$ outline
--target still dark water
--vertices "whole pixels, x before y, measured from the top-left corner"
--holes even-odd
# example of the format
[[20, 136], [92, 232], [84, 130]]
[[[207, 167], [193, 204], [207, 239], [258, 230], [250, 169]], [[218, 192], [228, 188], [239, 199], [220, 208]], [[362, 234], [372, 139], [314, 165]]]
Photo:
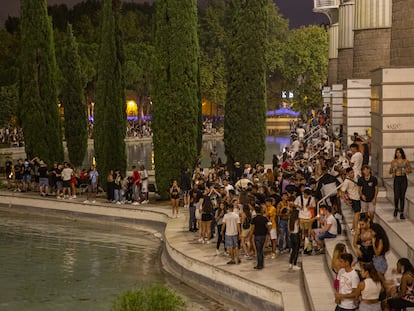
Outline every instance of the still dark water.
[[177, 292], [185, 296], [190, 310], [227, 310], [215, 302], [167, 275], [161, 270], [159, 261], [161, 242], [154, 233], [134, 228], [130, 226], [69, 218], [60, 218], [0, 211], [0, 310], [14, 311], [79, 310], [110, 310], [111, 305], [118, 295], [127, 290], [133, 289], [152, 282], [163, 283], [175, 288]]

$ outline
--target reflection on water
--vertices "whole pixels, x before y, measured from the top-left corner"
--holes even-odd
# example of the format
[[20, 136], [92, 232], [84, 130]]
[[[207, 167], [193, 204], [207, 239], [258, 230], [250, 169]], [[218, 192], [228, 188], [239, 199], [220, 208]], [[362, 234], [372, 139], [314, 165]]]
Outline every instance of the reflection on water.
[[161, 242], [151, 233], [113, 224], [38, 216], [18, 214], [0, 211], [0, 310], [16, 311], [73, 310], [109, 310], [112, 302], [120, 293], [150, 282], [167, 283], [174, 286], [195, 304], [199, 298], [205, 306], [196, 310], [210, 310], [213, 304], [205, 304], [206, 297], [188, 288], [181, 288], [177, 281], [163, 274], [158, 264]]

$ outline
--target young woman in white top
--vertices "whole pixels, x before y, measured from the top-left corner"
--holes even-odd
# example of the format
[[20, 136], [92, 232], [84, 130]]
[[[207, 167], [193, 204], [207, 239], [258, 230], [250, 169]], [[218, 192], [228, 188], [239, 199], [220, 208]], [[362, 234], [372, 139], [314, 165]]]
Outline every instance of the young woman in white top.
[[361, 275], [364, 279], [359, 284], [357, 291], [358, 296], [360, 295], [359, 311], [381, 311], [381, 304], [379, 300], [379, 297], [382, 290], [382, 284], [377, 272], [374, 267], [372, 263], [362, 264], [361, 269]]

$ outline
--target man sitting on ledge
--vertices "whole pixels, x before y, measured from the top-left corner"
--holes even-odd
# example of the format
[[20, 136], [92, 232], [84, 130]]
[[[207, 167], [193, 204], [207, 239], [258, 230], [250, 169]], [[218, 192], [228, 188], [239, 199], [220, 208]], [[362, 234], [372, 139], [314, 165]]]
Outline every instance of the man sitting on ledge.
[[312, 235], [316, 242], [318, 247], [316, 250], [317, 253], [324, 253], [324, 239], [329, 238], [336, 238], [337, 234], [337, 222], [335, 218], [332, 214], [332, 209], [330, 206], [322, 205], [319, 207], [320, 215], [316, 216], [316, 218], [320, 218], [319, 221], [321, 225], [321, 228], [314, 229], [312, 232]]

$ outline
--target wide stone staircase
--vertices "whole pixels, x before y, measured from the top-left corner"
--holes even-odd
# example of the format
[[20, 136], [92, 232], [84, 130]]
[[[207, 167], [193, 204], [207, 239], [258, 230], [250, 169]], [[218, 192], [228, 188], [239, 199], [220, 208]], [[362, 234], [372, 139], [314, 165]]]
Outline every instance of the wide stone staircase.
[[[318, 255], [312, 256], [302, 255], [303, 277], [305, 290], [309, 304], [309, 310], [316, 311], [330, 311], [335, 309], [333, 283], [334, 275], [330, 267], [334, 248], [337, 242], [341, 242], [346, 243], [349, 251], [355, 256], [355, 251], [352, 246], [353, 236], [351, 232], [353, 213], [352, 209], [344, 203], [342, 205], [343, 218], [342, 223], [343, 228], [342, 235], [334, 239], [326, 239], [326, 251], [324, 255]], [[388, 235], [392, 249], [386, 255], [388, 266], [386, 277], [388, 279], [392, 279], [391, 270], [396, 268], [396, 263], [399, 258], [405, 257], [414, 262], [414, 175], [409, 176], [409, 183], [406, 196], [405, 209], [405, 213], [406, 219], [401, 221], [399, 217], [393, 217], [394, 206], [393, 201], [393, 179], [384, 179], [377, 202], [375, 218], [374, 221], [380, 224], [384, 228]]]

